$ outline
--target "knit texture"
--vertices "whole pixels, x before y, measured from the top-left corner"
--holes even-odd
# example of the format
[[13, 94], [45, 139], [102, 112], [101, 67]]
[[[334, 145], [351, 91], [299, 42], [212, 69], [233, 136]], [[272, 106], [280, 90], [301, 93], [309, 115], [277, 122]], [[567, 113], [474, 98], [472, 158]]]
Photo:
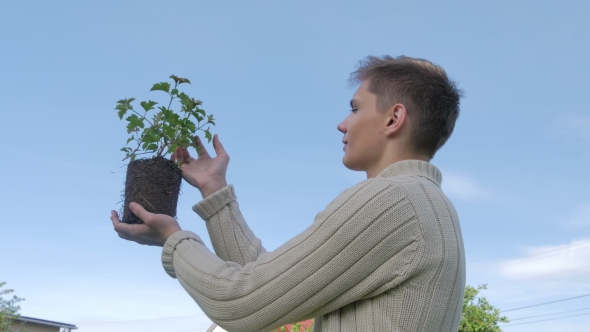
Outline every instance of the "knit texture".
[[442, 177], [438, 169], [426, 161], [406, 160], [390, 165], [375, 178], [368, 179], [344, 191], [322, 211], [318, 214], [310, 227], [274, 251], [268, 253], [246, 223], [239, 209], [233, 186], [229, 185], [195, 205], [192, 209], [205, 220], [216, 255], [209, 251], [197, 235], [188, 231], [177, 232], [168, 239], [163, 248], [162, 259], [166, 273], [176, 278], [212, 321], [228, 331], [269, 331], [284, 325], [315, 317], [314, 331], [426, 331], [457, 331], [460, 320], [465, 279], [465, 264], [463, 243], [457, 213], [440, 188]]

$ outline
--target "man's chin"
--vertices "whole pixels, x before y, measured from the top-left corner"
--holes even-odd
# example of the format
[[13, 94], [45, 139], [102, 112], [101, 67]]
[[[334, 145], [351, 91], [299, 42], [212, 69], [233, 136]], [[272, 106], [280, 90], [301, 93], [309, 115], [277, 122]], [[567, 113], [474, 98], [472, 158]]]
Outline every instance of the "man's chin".
[[342, 160], [344, 166], [350, 170], [355, 171], [364, 171], [364, 170], [361, 166], [354, 163], [349, 160], [348, 161], [345, 155]]

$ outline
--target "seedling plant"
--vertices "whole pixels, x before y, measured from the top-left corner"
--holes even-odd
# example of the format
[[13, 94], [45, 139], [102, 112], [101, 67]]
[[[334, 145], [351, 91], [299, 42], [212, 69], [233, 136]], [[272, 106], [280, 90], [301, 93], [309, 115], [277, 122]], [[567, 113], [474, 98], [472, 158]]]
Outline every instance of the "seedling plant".
[[[128, 136], [126, 146], [121, 149], [125, 154], [124, 160], [129, 160], [125, 184], [123, 212], [123, 222], [130, 223], [141, 223], [142, 221], [129, 210], [129, 204], [135, 201], [151, 212], [167, 214], [175, 218], [176, 214], [176, 207], [182, 179], [182, 172], [177, 164], [164, 157], [175, 151], [177, 147], [186, 148], [190, 146], [200, 149], [195, 143], [195, 135], [198, 130], [203, 131], [209, 143], [212, 139], [209, 125], [215, 125], [213, 115], [209, 115], [201, 108], [202, 102], [179, 90], [179, 86], [186, 83], [191, 84], [188, 79], [170, 75], [174, 83], [162, 82], [154, 84], [150, 91], [161, 91], [169, 96], [163, 105], [151, 100], [140, 102], [141, 110], [136, 110], [132, 104], [136, 98], [120, 99], [115, 106], [119, 119], [127, 121], [127, 130]], [[180, 112], [173, 111], [174, 106], [180, 106]]]

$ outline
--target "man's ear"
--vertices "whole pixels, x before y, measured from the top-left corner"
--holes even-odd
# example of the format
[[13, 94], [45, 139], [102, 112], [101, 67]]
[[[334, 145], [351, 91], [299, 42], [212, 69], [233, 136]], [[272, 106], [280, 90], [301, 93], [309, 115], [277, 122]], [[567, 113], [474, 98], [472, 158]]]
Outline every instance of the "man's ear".
[[385, 128], [384, 132], [386, 136], [398, 135], [402, 128], [407, 124], [408, 120], [408, 116], [406, 108], [403, 104], [397, 104], [393, 105], [386, 113], [385, 122]]

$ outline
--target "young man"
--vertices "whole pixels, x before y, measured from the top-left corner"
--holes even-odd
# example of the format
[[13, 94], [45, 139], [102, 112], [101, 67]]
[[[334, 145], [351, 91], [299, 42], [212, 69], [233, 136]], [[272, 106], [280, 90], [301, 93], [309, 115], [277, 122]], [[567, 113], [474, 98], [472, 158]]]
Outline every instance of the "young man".
[[367, 172], [367, 179], [343, 192], [316, 216], [313, 225], [273, 252], [266, 252], [241, 215], [232, 184], [227, 186], [225, 178], [229, 157], [216, 135], [213, 142], [217, 156], [212, 159], [197, 138], [202, 152], [196, 160], [187, 151], [178, 149], [172, 158], [180, 163], [185, 180], [200, 190], [204, 198], [192, 208], [204, 219], [216, 254], [211, 253], [195, 233], [182, 230], [174, 218], [149, 213], [135, 202], [130, 207], [146, 224], [130, 225], [121, 223], [113, 210], [111, 219], [120, 237], [144, 244], [163, 246], [162, 261], [167, 274], [177, 279], [208, 316], [227, 331], [268, 331], [287, 324], [315, 317], [314, 331], [457, 331], [461, 315], [465, 273], [464, 251], [458, 217], [453, 206], [441, 190], [441, 172], [428, 162], [452, 133], [459, 110], [460, 93], [441, 68], [425, 60], [402, 57], [368, 57], [352, 75], [352, 81], [361, 83], [351, 102], [351, 113], [336, 127], [343, 133], [344, 153], [343, 162], [348, 169]]

